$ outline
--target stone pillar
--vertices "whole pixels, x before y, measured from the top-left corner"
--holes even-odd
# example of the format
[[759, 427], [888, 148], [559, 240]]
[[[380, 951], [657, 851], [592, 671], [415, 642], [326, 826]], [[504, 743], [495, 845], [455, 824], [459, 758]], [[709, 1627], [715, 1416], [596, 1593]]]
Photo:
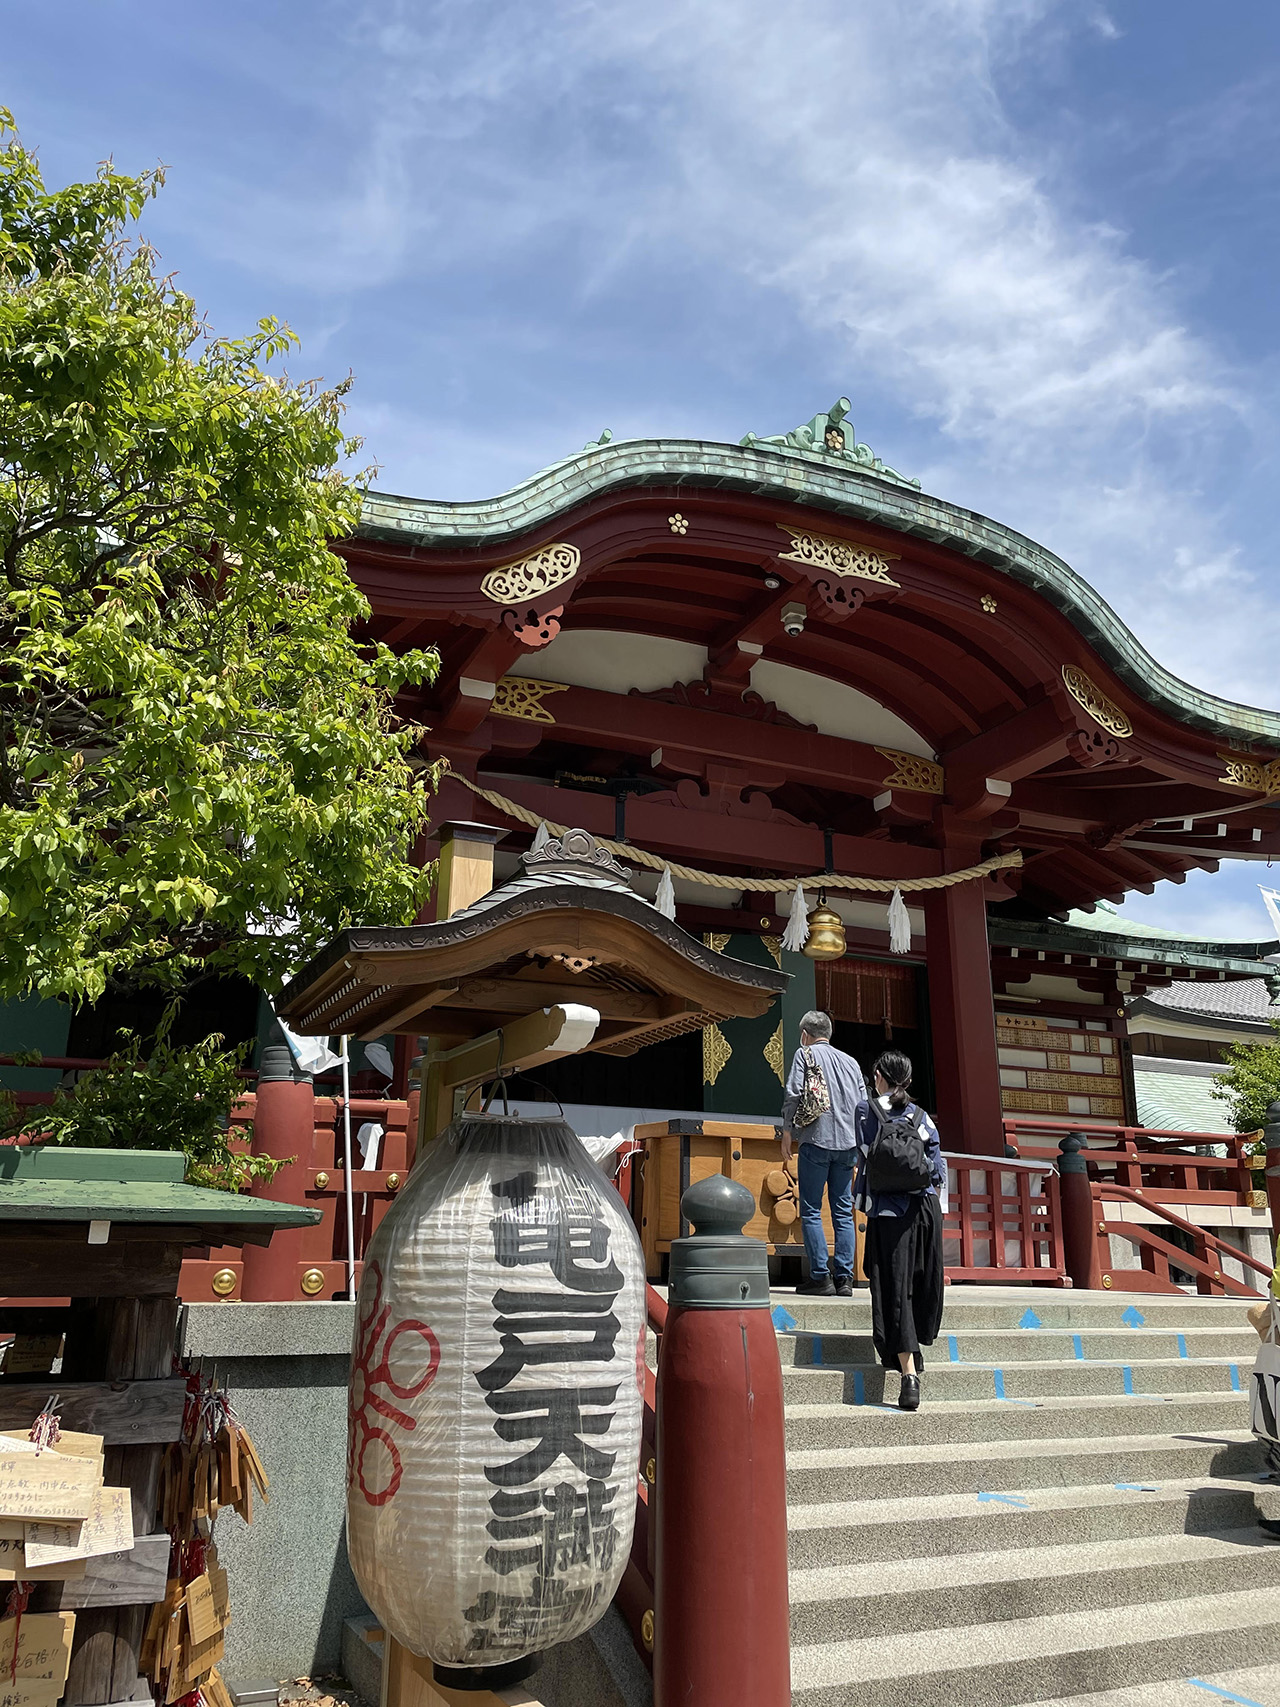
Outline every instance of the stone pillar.
[[975, 880], [924, 892], [928, 986], [935, 1072], [938, 1123], [944, 1150], [1002, 1157], [1004, 1142], [984, 887], [981, 881]]

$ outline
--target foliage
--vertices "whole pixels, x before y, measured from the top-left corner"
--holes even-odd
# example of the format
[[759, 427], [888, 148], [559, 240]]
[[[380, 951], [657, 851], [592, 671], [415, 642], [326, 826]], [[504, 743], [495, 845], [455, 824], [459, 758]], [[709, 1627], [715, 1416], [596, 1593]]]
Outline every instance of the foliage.
[[1280, 1100], [1280, 1019], [1272, 1017], [1269, 1022], [1277, 1040], [1263, 1043], [1236, 1043], [1227, 1047], [1227, 1069], [1214, 1077], [1212, 1095], [1228, 1103], [1231, 1121], [1237, 1132], [1252, 1132], [1266, 1125], [1268, 1104]]
[[[163, 1031], [144, 1059], [138, 1036], [126, 1033], [125, 1046], [69, 1089], [57, 1088], [50, 1107], [26, 1111], [22, 1123], [46, 1133], [50, 1142], [76, 1147], [184, 1151], [187, 1183], [237, 1192], [256, 1180], [270, 1180], [285, 1162], [246, 1154], [231, 1148], [230, 1113], [244, 1088], [237, 1074], [248, 1049], [224, 1050], [222, 1036], [215, 1034], [187, 1048], [172, 1046]], [[241, 1126], [234, 1134], [241, 1142], [251, 1137], [251, 1129]]]
[[132, 229], [163, 181], [160, 172], [130, 178], [103, 164], [94, 181], [46, 192], [37, 163], [0, 109], [0, 1000], [26, 993], [92, 1001], [123, 980], [178, 990], [197, 972], [238, 971], [271, 990], [333, 933], [351, 923], [411, 920], [430, 880], [408, 857], [425, 822], [432, 769], [413, 757], [422, 730], [396, 721], [395, 693], [434, 677], [435, 653], [393, 654], [351, 636], [369, 609], [327, 542], [349, 534], [358, 519], [364, 484], [339, 470], [359, 444], [342, 433], [343, 385], [328, 390], [265, 371], [296, 340], [271, 319], [240, 341], [214, 338]]

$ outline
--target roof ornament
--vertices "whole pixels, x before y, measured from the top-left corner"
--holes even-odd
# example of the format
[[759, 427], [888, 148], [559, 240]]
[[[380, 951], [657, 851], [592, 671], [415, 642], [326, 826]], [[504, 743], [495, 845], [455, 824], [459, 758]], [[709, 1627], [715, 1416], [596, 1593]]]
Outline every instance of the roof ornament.
[[588, 441], [583, 447], [584, 452], [605, 446], [610, 443], [613, 437], [612, 429], [605, 428], [597, 440]]
[[527, 875], [538, 876], [560, 873], [572, 876], [580, 874], [584, 866], [599, 874], [604, 874], [631, 888], [631, 875], [606, 847], [600, 845], [594, 836], [582, 829], [570, 828], [558, 837], [549, 837], [539, 846], [532, 846], [520, 859]]
[[918, 490], [921, 481], [900, 474], [875, 456], [868, 445], [857, 441], [854, 426], [847, 420], [850, 399], [842, 397], [824, 414], [819, 414], [786, 434], [762, 437], [748, 432], [739, 442], [741, 446], [749, 448], [766, 446], [830, 457], [853, 465], [861, 470]]

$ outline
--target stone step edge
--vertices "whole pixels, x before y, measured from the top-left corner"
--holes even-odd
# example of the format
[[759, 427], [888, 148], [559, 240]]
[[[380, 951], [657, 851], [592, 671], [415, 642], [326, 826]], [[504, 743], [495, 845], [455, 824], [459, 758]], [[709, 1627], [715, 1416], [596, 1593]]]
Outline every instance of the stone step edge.
[[[972, 1462], [984, 1454], [988, 1459], [1005, 1461], [1021, 1457], [1049, 1458], [1056, 1457], [1084, 1458], [1124, 1452], [1192, 1451], [1209, 1446], [1232, 1447], [1251, 1444], [1256, 1438], [1246, 1429], [1220, 1429], [1202, 1436], [1171, 1433], [1112, 1436], [1100, 1440], [1087, 1437], [1052, 1437], [963, 1443], [966, 1461]], [[914, 1444], [907, 1440], [897, 1446], [859, 1446], [858, 1468], [926, 1463], [944, 1465], [954, 1462], [956, 1443]], [[787, 1450], [787, 1470], [849, 1468], [848, 1450], [838, 1448], [800, 1448]]]

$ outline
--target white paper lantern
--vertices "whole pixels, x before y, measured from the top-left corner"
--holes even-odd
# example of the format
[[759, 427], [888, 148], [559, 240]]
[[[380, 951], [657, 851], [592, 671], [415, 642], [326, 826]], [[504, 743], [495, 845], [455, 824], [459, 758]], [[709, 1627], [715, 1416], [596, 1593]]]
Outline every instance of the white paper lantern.
[[621, 1579], [631, 1547], [641, 1433], [645, 1312], [643, 1256], [636, 1232], [617, 1195], [564, 1122], [477, 1115], [459, 1118], [422, 1156], [369, 1246], [359, 1292], [349, 1417], [348, 1547], [357, 1582], [387, 1632], [412, 1652], [448, 1667], [497, 1667], [578, 1636], [602, 1617]]

